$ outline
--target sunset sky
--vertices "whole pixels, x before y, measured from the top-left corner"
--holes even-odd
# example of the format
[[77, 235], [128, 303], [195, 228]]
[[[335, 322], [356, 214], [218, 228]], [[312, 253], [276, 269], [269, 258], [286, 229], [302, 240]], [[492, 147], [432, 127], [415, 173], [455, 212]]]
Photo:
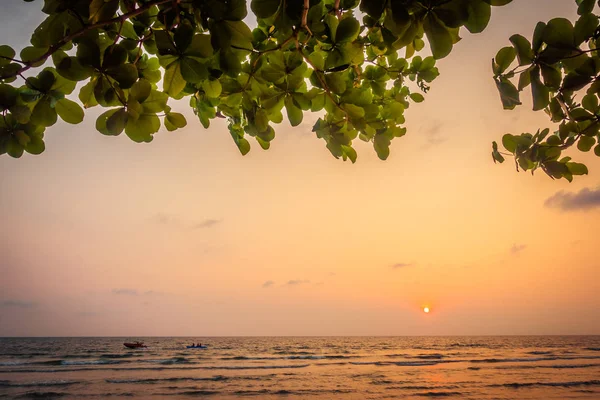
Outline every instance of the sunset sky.
[[[492, 77], [491, 59], [514, 32], [530, 38], [537, 21], [560, 16], [575, 18], [574, 0], [516, 0], [508, 6], [495, 8], [488, 29], [480, 35], [465, 34], [450, 56], [437, 63], [441, 73], [423, 102], [406, 111], [408, 135], [393, 142], [389, 159], [381, 162], [369, 144], [359, 143], [357, 164], [336, 160], [310, 130], [318, 115], [305, 113], [305, 123], [294, 129], [285, 122], [276, 127], [277, 136], [268, 152], [252, 141], [252, 152], [241, 157], [222, 119], [204, 129], [184, 101], [169, 103], [188, 117], [188, 127], [175, 132], [159, 131], [151, 144], [136, 144], [125, 136], [105, 137], [94, 129], [98, 109], [89, 110], [82, 125], [57, 124], [46, 131], [46, 152], [16, 160], [5, 155], [0, 158], [0, 336], [289, 335], [600, 334], [600, 290], [598, 244], [600, 233], [600, 158], [574, 151], [574, 160], [586, 162], [591, 173], [572, 182], [552, 180], [542, 173], [517, 173], [511, 162], [496, 166], [491, 159], [491, 143], [504, 135], [554, 127], [543, 112], [533, 112], [528, 94], [516, 111], [503, 111]], [[0, 17], [0, 42], [22, 48], [41, 19], [41, 2], [3, 1]]]

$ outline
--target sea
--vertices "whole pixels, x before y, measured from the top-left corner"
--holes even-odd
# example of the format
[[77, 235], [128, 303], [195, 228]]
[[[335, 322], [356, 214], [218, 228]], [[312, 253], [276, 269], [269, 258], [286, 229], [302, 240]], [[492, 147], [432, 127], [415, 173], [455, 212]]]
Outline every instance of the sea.
[[[435, 398], [480, 399], [600, 399], [600, 336], [548, 336], [454, 337], [166, 337], [0, 338], [0, 398], [19, 399], [74, 399], [123, 397], [181, 399], [200, 397], [219, 399], [412, 399]], [[131, 350], [124, 347], [123, 342], [144, 341], [148, 348]], [[186, 349], [187, 345], [200, 341], [207, 349]]]

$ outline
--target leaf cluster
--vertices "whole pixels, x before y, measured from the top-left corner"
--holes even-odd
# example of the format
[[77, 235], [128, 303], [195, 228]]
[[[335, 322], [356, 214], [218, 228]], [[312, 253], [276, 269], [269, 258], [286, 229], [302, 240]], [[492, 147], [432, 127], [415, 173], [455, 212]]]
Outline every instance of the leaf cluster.
[[[505, 134], [502, 140], [503, 148], [514, 157], [517, 170], [534, 171], [540, 168], [552, 178], [572, 180], [574, 175], [588, 174], [588, 169], [584, 164], [572, 162], [570, 157], [562, 155], [564, 151], [574, 146], [583, 153], [592, 150], [600, 157], [600, 107], [599, 103], [600, 83], [600, 56], [599, 51], [600, 39], [599, 18], [594, 12], [597, 0], [576, 0], [578, 19], [574, 24], [566, 18], [555, 18], [545, 23], [540, 21], [535, 28], [531, 41], [517, 33], [510, 38], [511, 45], [499, 50], [492, 64], [494, 77], [504, 108], [510, 110], [521, 104], [520, 93], [524, 90], [530, 90], [533, 98], [533, 111], [544, 110], [553, 122], [558, 124], [558, 128], [551, 135], [549, 129], [538, 130], [536, 134], [524, 133], [519, 135]], [[494, 161], [501, 162], [505, 160], [502, 152], [498, 150], [498, 144], [494, 141], [492, 154]]]
[[[101, 134], [117, 136], [123, 133], [136, 142], [150, 142], [162, 125], [170, 131], [187, 126], [185, 116], [172, 111], [167, 101], [186, 98], [203, 126], [207, 128], [214, 118], [227, 118], [230, 135], [243, 155], [250, 150], [250, 137], [266, 150], [275, 136], [274, 125], [282, 122], [285, 115], [293, 127], [299, 125], [307, 111], [322, 113], [313, 130], [335, 157], [354, 161], [358, 158], [352, 142], [357, 138], [370, 142], [381, 159], [388, 158], [390, 141], [405, 134], [404, 113], [411, 103], [423, 101], [430, 84], [439, 74], [435, 61], [448, 55], [460, 38], [459, 31], [462, 26], [472, 33], [480, 32], [488, 25], [492, 6], [507, 4], [509, 0], [250, 0], [61, 0], [44, 0], [42, 10], [47, 17], [33, 32], [30, 42], [19, 54], [10, 46], [0, 46], [0, 152], [19, 158], [24, 151], [34, 154], [44, 151], [44, 129], [55, 124], [59, 116], [66, 123], [81, 123], [86, 108], [101, 107], [107, 109], [97, 118], [96, 127]], [[250, 29], [246, 23], [249, 7], [256, 18], [256, 28]], [[433, 56], [419, 56], [428, 41]], [[76, 99], [68, 98], [77, 89]]]

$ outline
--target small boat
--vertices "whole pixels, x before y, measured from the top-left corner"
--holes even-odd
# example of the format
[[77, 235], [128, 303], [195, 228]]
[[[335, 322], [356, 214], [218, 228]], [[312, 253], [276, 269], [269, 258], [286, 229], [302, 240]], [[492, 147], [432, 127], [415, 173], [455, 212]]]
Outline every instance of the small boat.
[[187, 349], [205, 349], [208, 347], [204, 345], [199, 345], [201, 346], [186, 346]]
[[137, 342], [131, 343], [125, 342], [127, 343], [123, 343], [125, 347], [132, 349], [144, 348], [148, 348], [147, 347], [143, 342]]

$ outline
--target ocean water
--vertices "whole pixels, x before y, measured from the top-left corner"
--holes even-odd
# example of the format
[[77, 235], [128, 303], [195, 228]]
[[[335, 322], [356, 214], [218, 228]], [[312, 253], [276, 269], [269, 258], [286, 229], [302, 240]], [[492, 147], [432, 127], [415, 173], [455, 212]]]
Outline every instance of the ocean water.
[[[188, 399], [195, 396], [222, 399], [256, 398], [261, 399], [382, 399], [405, 398], [506, 399], [600, 399], [600, 336], [517, 336], [511, 337], [314, 337], [116, 338], [0, 338], [0, 398], [52, 398], [71, 399], [119, 397]], [[141, 339], [148, 345], [148, 349], [128, 350], [121, 343]], [[185, 349], [192, 342], [202, 342], [208, 349]]]

